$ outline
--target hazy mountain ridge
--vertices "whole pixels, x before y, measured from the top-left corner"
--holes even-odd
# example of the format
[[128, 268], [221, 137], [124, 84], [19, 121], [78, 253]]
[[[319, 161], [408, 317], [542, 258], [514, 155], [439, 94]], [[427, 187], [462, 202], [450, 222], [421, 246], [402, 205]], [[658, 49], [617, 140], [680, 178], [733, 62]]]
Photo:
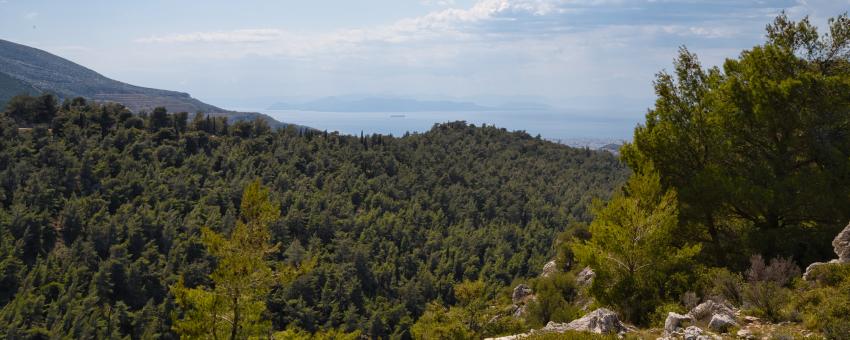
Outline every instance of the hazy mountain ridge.
[[272, 110], [298, 110], [313, 111], [336, 112], [410, 112], [433, 111], [462, 111], [491, 110], [491, 108], [468, 102], [419, 100], [405, 98], [385, 97], [347, 98], [341, 97], [326, 97], [306, 102], [298, 103], [276, 103], [268, 108]]
[[441, 100], [425, 100], [401, 97], [383, 96], [330, 96], [307, 101], [295, 102], [279, 102], [270, 106], [268, 110], [297, 110], [327, 112], [417, 112], [476, 111], [530, 110], [547, 110], [552, 108], [545, 104], [526, 102], [516, 102], [490, 106], [482, 105], [469, 101]]
[[42, 50], [0, 39], [0, 105], [15, 95], [21, 94], [52, 93], [63, 99], [77, 97], [82, 97], [105, 102], [118, 102], [134, 112], [150, 111], [156, 107], [164, 107], [170, 112], [202, 112], [217, 116], [226, 116], [235, 121], [249, 119], [262, 118], [275, 128], [287, 126], [266, 115], [258, 113], [238, 112], [223, 109], [203, 102], [191, 97], [188, 93], [135, 86], [108, 78], [92, 70], [68, 60]]

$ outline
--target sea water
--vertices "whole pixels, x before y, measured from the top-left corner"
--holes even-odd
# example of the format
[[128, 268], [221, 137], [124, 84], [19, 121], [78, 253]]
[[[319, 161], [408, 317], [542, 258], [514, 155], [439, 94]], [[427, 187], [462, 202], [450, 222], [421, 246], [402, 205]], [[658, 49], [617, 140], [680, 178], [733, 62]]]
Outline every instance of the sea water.
[[641, 119], [642, 115], [633, 117], [620, 115], [614, 117], [601, 114], [579, 114], [567, 112], [545, 111], [499, 111], [479, 112], [475, 111], [463, 112], [326, 112], [279, 110], [246, 110], [262, 112], [282, 122], [304, 125], [320, 130], [337, 131], [343, 134], [355, 135], [364, 134], [379, 134], [400, 136], [406, 133], [424, 132], [432, 128], [434, 124], [455, 121], [463, 121], [477, 125], [487, 124], [511, 130], [522, 130], [534, 136], [539, 135], [543, 138], [572, 145], [587, 141], [587, 144], [630, 139], [635, 126]]

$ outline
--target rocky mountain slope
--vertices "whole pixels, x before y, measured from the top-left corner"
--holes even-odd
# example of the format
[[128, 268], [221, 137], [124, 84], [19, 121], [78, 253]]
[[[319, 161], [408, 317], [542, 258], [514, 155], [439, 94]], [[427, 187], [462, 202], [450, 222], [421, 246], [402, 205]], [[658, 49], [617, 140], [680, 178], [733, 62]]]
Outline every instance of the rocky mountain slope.
[[229, 111], [200, 101], [192, 97], [187, 93], [136, 86], [108, 78], [92, 70], [65, 59], [42, 50], [0, 39], [0, 104], [4, 104], [11, 97], [20, 94], [52, 93], [63, 99], [77, 97], [83, 97], [97, 101], [121, 103], [134, 112], [150, 111], [157, 107], [166, 107], [169, 112], [203, 112], [215, 116], [227, 116], [233, 121], [243, 120], [264, 119], [274, 128], [287, 126], [266, 115], [258, 113]]

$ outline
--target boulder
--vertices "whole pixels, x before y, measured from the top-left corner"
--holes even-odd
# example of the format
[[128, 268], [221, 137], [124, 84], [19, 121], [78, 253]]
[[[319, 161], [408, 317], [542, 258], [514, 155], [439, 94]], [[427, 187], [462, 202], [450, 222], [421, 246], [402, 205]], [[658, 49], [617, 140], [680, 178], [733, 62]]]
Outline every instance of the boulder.
[[518, 304], [526, 302], [533, 293], [532, 289], [528, 285], [524, 284], [518, 284], [513, 291], [512, 296], [512, 300], [514, 304]]
[[690, 316], [697, 321], [707, 321], [715, 315], [719, 314], [727, 316], [734, 320], [735, 318], [735, 311], [730, 306], [710, 300], [708, 300], [693, 308], [688, 314]]
[[516, 318], [518, 318], [525, 317], [528, 307], [525, 303], [521, 305], [515, 305], [516, 308], [513, 311], [511, 315]]
[[664, 335], [669, 336], [676, 332], [683, 327], [684, 322], [692, 322], [693, 318], [687, 315], [683, 315], [673, 312], [669, 312], [667, 317], [665, 321], [664, 330]]
[[708, 336], [703, 334], [703, 330], [698, 327], [694, 326], [690, 326], [685, 329], [683, 337], [684, 340], [709, 340], [712, 339]]
[[555, 260], [553, 260], [546, 263], [543, 268], [541, 274], [542, 277], [548, 277], [558, 271], [557, 264]]
[[708, 326], [711, 331], [719, 333], [725, 333], [731, 328], [737, 326], [737, 324], [733, 318], [723, 314], [714, 314], [711, 319]]
[[832, 244], [834, 251], [838, 256], [838, 263], [850, 263], [850, 224], [848, 224], [836, 237], [833, 241]]
[[803, 275], [803, 280], [810, 281], [815, 279], [812, 275], [814, 269], [825, 264], [840, 263], [844, 264], [846, 263], [850, 263], [850, 224], [848, 224], [835, 238], [832, 242], [833, 249], [838, 257], [826, 263], [820, 262], [816, 262], [808, 265]]
[[550, 322], [540, 331], [547, 332], [563, 333], [567, 331], [573, 331], [590, 332], [600, 334], [621, 334], [629, 331], [628, 327], [620, 321], [616, 313], [604, 308], [599, 308], [579, 319], [574, 320], [568, 323], [560, 323]]
[[595, 276], [595, 272], [589, 267], [585, 267], [583, 270], [578, 273], [576, 277], [576, 281], [579, 286], [586, 286], [592, 283], [593, 280]]

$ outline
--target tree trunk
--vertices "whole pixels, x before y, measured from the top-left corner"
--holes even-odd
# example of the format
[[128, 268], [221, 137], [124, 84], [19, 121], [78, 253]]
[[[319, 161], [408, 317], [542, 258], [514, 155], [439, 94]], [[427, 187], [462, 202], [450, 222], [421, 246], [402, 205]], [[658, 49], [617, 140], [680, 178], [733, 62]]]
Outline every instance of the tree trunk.
[[232, 300], [233, 304], [233, 316], [234, 314], [231, 330], [231, 334], [230, 338], [231, 340], [235, 340], [237, 339], [239, 324], [240, 320], [239, 319], [238, 294], [237, 296], [234, 296]]

